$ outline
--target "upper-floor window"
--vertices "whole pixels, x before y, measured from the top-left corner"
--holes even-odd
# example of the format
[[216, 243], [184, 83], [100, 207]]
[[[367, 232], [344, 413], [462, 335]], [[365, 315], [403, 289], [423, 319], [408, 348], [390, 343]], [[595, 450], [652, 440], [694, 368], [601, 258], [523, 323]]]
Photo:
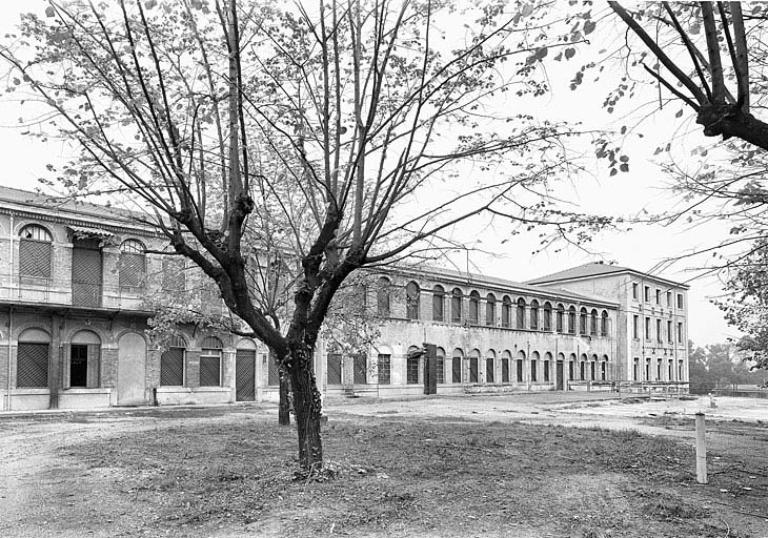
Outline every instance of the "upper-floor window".
[[162, 283], [163, 290], [176, 291], [185, 291], [185, 285], [184, 259], [179, 256], [174, 256], [164, 255], [162, 264], [163, 268]]
[[535, 330], [539, 330], [539, 304], [537, 300], [533, 300], [531, 304], [530, 311], [530, 329]]
[[435, 285], [433, 289], [432, 302], [432, 316], [434, 321], [444, 321], [444, 303], [445, 291], [443, 287], [439, 285]]
[[495, 326], [496, 312], [496, 300], [494, 295], [489, 293], [486, 298], [486, 317], [485, 324], [489, 326]]
[[564, 332], [564, 323], [565, 309], [563, 304], [558, 304], [556, 318], [556, 332], [560, 333]]
[[632, 283], [632, 295], [633, 299], [637, 300], [638, 298], [638, 284], [636, 283]]
[[461, 323], [462, 319], [462, 314], [463, 292], [458, 288], [454, 288], [452, 292], [451, 303], [451, 321], [457, 323]]
[[575, 334], [576, 330], [576, 310], [574, 306], [570, 306], [568, 313], [568, 334]]
[[608, 336], [608, 315], [607, 311], [603, 310], [601, 317], [601, 321], [600, 332], [601, 336]]
[[662, 322], [659, 318], [656, 321], [656, 336], [658, 343], [662, 342]]
[[479, 324], [480, 296], [478, 292], [473, 290], [470, 294], [469, 303], [469, 322], [473, 324]]
[[596, 309], [593, 309], [590, 314], [590, 334], [596, 336], [598, 331], [597, 324], [598, 326], [598, 313]]
[[656, 289], [655, 292], [655, 303], [658, 305], [662, 304], [661, 303], [660, 296], [661, 298], [661, 291], [660, 289]]
[[385, 277], [380, 277], [377, 283], [377, 314], [381, 317], [390, 317], [390, 280]]
[[517, 329], [525, 329], [525, 317], [526, 303], [523, 298], [519, 298], [517, 302]]
[[552, 308], [550, 302], [545, 302], [543, 308], [542, 329], [546, 331], [552, 331]]
[[512, 304], [511, 300], [508, 296], [504, 296], [502, 302], [502, 326], [506, 328], [512, 327], [511, 326], [512, 308]]
[[683, 304], [683, 295], [681, 294], [677, 294], [677, 308], [679, 309], [683, 309], [684, 305]]
[[678, 322], [677, 327], [677, 342], [682, 344], [683, 340], [683, 324], [680, 322]]
[[639, 326], [638, 328], [639, 323], [639, 319], [638, 315], [634, 315], [633, 318], [633, 338], [639, 338]]
[[644, 289], [644, 301], [646, 302], [650, 302], [650, 288], [649, 286], [645, 286]]
[[645, 338], [646, 340], [650, 340], [651, 336], [651, 321], [649, 317], [645, 317]]
[[52, 273], [52, 237], [49, 231], [43, 227], [35, 224], [31, 224], [23, 227], [19, 234], [20, 239], [19, 248], [19, 275], [24, 276], [42, 278], [50, 278]]
[[674, 307], [673, 306], [672, 299], [672, 293], [671, 291], [667, 291], [666, 294], [666, 306], [670, 308]]
[[579, 332], [583, 335], [587, 334], [587, 320], [588, 314], [586, 308], [582, 307], [580, 311], [580, 327]]
[[406, 319], [415, 320], [419, 319], [420, 301], [420, 287], [416, 282], [412, 281], [406, 285]]
[[125, 240], [120, 247], [119, 276], [119, 283], [120, 287], [140, 287], [144, 285], [146, 271], [145, 254], [145, 248], [143, 244], [136, 240]]

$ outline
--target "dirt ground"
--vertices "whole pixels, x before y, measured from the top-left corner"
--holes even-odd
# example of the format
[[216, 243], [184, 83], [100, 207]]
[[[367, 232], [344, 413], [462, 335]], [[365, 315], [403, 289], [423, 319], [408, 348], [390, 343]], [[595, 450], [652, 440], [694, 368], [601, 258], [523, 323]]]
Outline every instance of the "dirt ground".
[[[324, 433], [326, 458], [337, 478], [323, 483], [293, 481], [295, 431], [276, 426], [276, 409], [268, 406], [145, 409], [0, 415], [0, 537], [159, 536], [534, 536], [616, 537], [621, 536], [768, 536], [768, 401], [720, 397], [711, 409], [709, 399], [656, 401], [618, 400], [604, 394], [568, 394], [440, 397], [394, 401], [342, 400], [325, 402], [329, 421]], [[701, 486], [693, 481], [693, 412], [707, 412], [711, 484]]]

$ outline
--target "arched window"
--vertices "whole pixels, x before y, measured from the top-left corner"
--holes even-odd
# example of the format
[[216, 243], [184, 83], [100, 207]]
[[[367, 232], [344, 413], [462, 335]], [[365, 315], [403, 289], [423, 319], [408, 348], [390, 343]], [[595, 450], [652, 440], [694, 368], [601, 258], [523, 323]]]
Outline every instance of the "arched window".
[[598, 313], [596, 309], [591, 310], [590, 321], [590, 334], [594, 336], [596, 336], [597, 335], [598, 327], [597, 328], [598, 322]]
[[377, 313], [379, 317], [386, 318], [390, 316], [390, 280], [385, 277], [379, 277], [377, 284]]
[[603, 310], [602, 312], [601, 319], [601, 326], [600, 330], [601, 336], [608, 336], [608, 315], [607, 311]]
[[509, 350], [505, 350], [502, 354], [501, 365], [501, 382], [506, 384], [510, 382], [510, 370], [511, 354]]
[[587, 363], [588, 359], [586, 354], [582, 354], [580, 358], [580, 380], [585, 381], [587, 376]]
[[[606, 381], [607, 379], [608, 357], [607, 355], [603, 355], [601, 363], [601, 380]], [[671, 372], [672, 363], [670, 360], [670, 376], [672, 375]]]
[[530, 310], [530, 330], [539, 330], [539, 305], [538, 301], [534, 299], [531, 303]]
[[550, 352], [546, 352], [544, 357], [543, 366], [543, 382], [550, 382], [550, 372], [552, 360], [552, 355]]
[[462, 349], [458, 348], [453, 350], [452, 358], [452, 362], [451, 383], [458, 384], [462, 382], [462, 363], [464, 355]]
[[486, 298], [486, 309], [485, 324], [488, 326], [495, 326], [496, 306], [496, 300], [495, 296], [491, 293], [489, 293]]
[[199, 381], [199, 386], [221, 386], [222, 351], [223, 347], [221, 340], [214, 336], [204, 337], [201, 347]]
[[572, 381], [576, 379], [575, 376], [575, 370], [576, 366], [577, 358], [575, 353], [571, 353], [569, 357], [569, 380], [571, 380]]
[[640, 379], [640, 369], [639, 362], [640, 362], [639, 358], [635, 357], [633, 363], [633, 381], [639, 381]]
[[580, 311], [580, 323], [579, 334], [586, 336], [588, 328], [587, 323], [588, 314], [586, 308], [582, 307]]
[[64, 388], [76, 387], [99, 388], [101, 340], [93, 331], [83, 330], [74, 335], [69, 346], [69, 362], [64, 372]]
[[469, 322], [472, 324], [478, 324], [479, 322], [480, 296], [478, 292], [474, 290], [470, 293], [469, 302]]
[[645, 380], [650, 382], [651, 378], [651, 358], [647, 357], [646, 359], [645, 372]]
[[526, 353], [522, 350], [518, 350], [518, 356], [516, 362], [516, 382], [520, 383], [524, 382], [524, 364], [526, 357]]
[[436, 285], [433, 287], [432, 304], [432, 316], [434, 321], [445, 321], [444, 314], [444, 302], [445, 292], [444, 288], [440, 285]]
[[480, 350], [475, 349], [470, 352], [469, 357], [469, 383], [479, 383], [479, 375], [478, 375], [480, 356]]
[[591, 359], [590, 368], [590, 380], [595, 381], [596, 379], [596, 369], [598, 358], [597, 354], [593, 354]]
[[534, 351], [531, 353], [530, 368], [530, 380], [535, 383], [538, 379], [538, 371], [539, 361], [540, 357], [538, 351]]
[[185, 341], [179, 336], [173, 336], [167, 344], [166, 350], [161, 354], [160, 386], [183, 386], [184, 382], [186, 345]]
[[452, 292], [451, 303], [451, 321], [455, 323], [462, 323], [462, 312], [463, 292], [458, 288], [454, 288]]
[[564, 325], [565, 309], [563, 304], [558, 304], [557, 308], [556, 321], [556, 330], [559, 334], [564, 332]]
[[545, 331], [552, 331], [552, 307], [549, 302], [545, 302], [543, 309], [542, 329]]
[[509, 328], [511, 327], [512, 309], [512, 303], [510, 298], [505, 295], [502, 301], [502, 327]]
[[406, 380], [407, 384], [419, 384], [419, 375], [421, 356], [419, 353], [419, 348], [416, 346], [410, 346], [408, 349], [406, 367]]
[[436, 347], [436, 357], [437, 363], [436, 368], [437, 376], [436, 374], [438, 384], [442, 384], [445, 383], [445, 350], [440, 347]]
[[16, 384], [16, 388], [46, 388], [48, 384], [48, 369], [51, 338], [49, 334], [43, 330], [35, 328], [31, 328], [23, 331], [18, 338]]
[[145, 246], [139, 241], [130, 239], [123, 242], [120, 247], [119, 274], [119, 284], [121, 288], [141, 288], [144, 284], [146, 271], [145, 252]]
[[35, 224], [31, 224], [23, 227], [19, 234], [20, 239], [19, 244], [19, 273], [22, 277], [45, 278], [50, 278], [52, 273], [52, 237], [49, 231], [43, 227]]
[[494, 350], [489, 350], [486, 355], [485, 374], [485, 379], [486, 383], [495, 383], [495, 370], [496, 354]]
[[526, 303], [523, 298], [519, 298], [517, 302], [517, 329], [525, 329], [525, 317]]
[[570, 306], [568, 313], [568, 334], [575, 334], [576, 330], [576, 310], [574, 306]]
[[412, 281], [406, 285], [406, 317], [410, 320], [415, 320], [419, 319], [420, 301], [420, 287], [416, 282]]

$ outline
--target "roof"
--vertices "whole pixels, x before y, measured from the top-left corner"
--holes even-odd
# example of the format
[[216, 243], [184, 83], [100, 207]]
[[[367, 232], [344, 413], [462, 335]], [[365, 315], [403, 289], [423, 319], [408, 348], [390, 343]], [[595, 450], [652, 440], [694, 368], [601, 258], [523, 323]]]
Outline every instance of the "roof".
[[140, 213], [117, 207], [106, 205], [99, 205], [72, 199], [72, 197], [40, 193], [0, 185], [0, 206], [12, 208], [14, 203], [17, 211], [28, 211], [36, 209], [45, 209], [47, 214], [55, 213], [60, 217], [66, 217], [72, 219], [86, 219], [94, 221], [100, 224], [146, 228], [146, 224], [140, 221], [146, 220], [147, 216]]
[[586, 279], [594, 277], [599, 277], [617, 274], [632, 274], [646, 278], [666, 282], [682, 288], [689, 289], [688, 285], [668, 279], [664, 277], [643, 272], [625, 267], [597, 262], [592, 262], [540, 277], [527, 281], [527, 284], [538, 285]]

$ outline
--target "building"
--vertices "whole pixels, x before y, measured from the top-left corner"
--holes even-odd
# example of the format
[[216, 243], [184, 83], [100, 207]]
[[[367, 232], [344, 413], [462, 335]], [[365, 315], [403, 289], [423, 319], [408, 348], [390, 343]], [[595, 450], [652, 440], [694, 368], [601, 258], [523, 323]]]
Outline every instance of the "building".
[[[157, 343], [146, 334], [160, 304], [176, 303], [190, 309], [224, 309], [214, 285], [195, 266], [168, 251], [166, 242], [153, 228], [142, 225], [128, 212], [83, 203], [57, 202], [39, 194], [0, 187], [0, 389], [3, 410], [100, 407], [134, 405], [208, 404], [277, 399], [279, 378], [263, 344], [240, 336], [211, 332], [191, 324], [181, 324], [172, 337]], [[315, 373], [323, 395], [358, 393], [385, 396], [420, 394], [423, 390], [423, 359], [413, 352], [426, 342], [438, 346], [438, 392], [558, 390], [612, 390], [622, 382], [628, 388], [687, 387], [685, 286], [625, 268], [592, 264], [523, 284], [496, 278], [432, 268], [391, 270], [379, 276], [368, 294], [369, 308], [380, 332], [367, 353], [345, 356], [321, 340], [315, 353]], [[667, 341], [659, 337], [666, 327]]]

